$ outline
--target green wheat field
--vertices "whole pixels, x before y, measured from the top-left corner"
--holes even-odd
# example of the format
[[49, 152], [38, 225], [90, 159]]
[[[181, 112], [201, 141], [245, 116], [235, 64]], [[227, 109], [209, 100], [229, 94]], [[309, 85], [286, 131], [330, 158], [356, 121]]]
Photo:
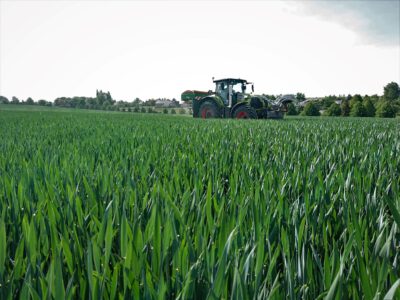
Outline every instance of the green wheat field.
[[169, 115], [50, 110], [44, 111], [0, 110], [0, 299], [323, 299], [400, 299], [400, 269], [400, 119], [312, 118], [298, 117], [281, 120], [205, 120]]

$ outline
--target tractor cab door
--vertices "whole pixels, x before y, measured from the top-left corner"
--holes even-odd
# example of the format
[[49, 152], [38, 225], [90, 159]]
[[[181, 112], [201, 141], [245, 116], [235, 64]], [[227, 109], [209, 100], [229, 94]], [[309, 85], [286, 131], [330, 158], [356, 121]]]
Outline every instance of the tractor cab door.
[[235, 105], [239, 102], [243, 100], [244, 98], [245, 89], [245, 85], [242, 83], [236, 83], [232, 85], [231, 86], [230, 94], [231, 96], [231, 107]]
[[226, 106], [228, 106], [230, 102], [229, 101], [229, 86], [224, 82], [218, 82], [216, 86], [216, 94], [220, 96], [222, 98], [225, 105]]

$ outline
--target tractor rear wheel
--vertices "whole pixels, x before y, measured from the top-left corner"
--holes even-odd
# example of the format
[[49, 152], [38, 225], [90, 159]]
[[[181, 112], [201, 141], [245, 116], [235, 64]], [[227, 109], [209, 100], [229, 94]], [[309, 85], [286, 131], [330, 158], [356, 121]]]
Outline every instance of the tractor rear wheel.
[[218, 108], [215, 103], [214, 103], [210, 101], [204, 101], [206, 102], [202, 103], [199, 109], [198, 117], [201, 118], [205, 119], [208, 118], [217, 118], [218, 116]]
[[233, 118], [242, 119], [256, 119], [258, 118], [257, 113], [254, 108], [251, 107], [246, 105], [242, 105], [244, 106], [241, 106], [236, 109], [235, 110], [233, 114]]

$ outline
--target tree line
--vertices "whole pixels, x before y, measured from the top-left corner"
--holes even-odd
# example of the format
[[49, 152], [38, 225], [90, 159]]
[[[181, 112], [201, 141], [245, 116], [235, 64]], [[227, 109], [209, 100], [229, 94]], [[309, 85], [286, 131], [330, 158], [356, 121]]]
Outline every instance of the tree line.
[[157, 112], [153, 109], [147, 109], [143, 107], [155, 107], [158, 100], [171, 102], [171, 107], [179, 108], [180, 106], [179, 102], [175, 99], [160, 98], [154, 99], [150, 99], [143, 101], [137, 97], [131, 102], [120, 100], [118, 101], [113, 99], [110, 92], [104, 92], [101, 90], [96, 90], [96, 97], [86, 97], [82, 96], [70, 97], [58, 97], [52, 102], [43, 99], [35, 101], [30, 97], [23, 101], [14, 96], [10, 100], [4, 96], [0, 96], [0, 103], [7, 104], [21, 104], [28, 105], [51, 106], [69, 108], [92, 109], [99, 110], [143, 112]]
[[[321, 115], [330, 116], [341, 116], [345, 117], [349, 116], [360, 117], [378, 117], [393, 118], [397, 115], [400, 115], [400, 86], [395, 82], [390, 82], [384, 88], [384, 92], [382, 96], [374, 95], [370, 96], [366, 95], [363, 97], [359, 94], [343, 96], [330, 95], [313, 101], [309, 101], [303, 106], [292, 104], [288, 105], [288, 115], [296, 115], [317, 116]], [[299, 101], [305, 100], [304, 94], [298, 93], [296, 97]]]

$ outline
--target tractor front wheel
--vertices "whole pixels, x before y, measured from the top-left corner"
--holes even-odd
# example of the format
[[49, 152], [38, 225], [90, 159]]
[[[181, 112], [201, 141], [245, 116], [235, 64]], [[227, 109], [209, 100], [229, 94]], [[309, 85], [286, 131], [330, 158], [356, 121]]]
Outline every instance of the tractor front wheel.
[[236, 109], [235, 110], [233, 114], [233, 118], [240, 119], [257, 119], [257, 113], [254, 108], [247, 106], [241, 106]]
[[214, 103], [210, 101], [204, 101], [206, 102], [202, 103], [199, 109], [198, 117], [201, 118], [205, 119], [208, 118], [217, 118], [218, 116], [218, 109], [215, 103]]

